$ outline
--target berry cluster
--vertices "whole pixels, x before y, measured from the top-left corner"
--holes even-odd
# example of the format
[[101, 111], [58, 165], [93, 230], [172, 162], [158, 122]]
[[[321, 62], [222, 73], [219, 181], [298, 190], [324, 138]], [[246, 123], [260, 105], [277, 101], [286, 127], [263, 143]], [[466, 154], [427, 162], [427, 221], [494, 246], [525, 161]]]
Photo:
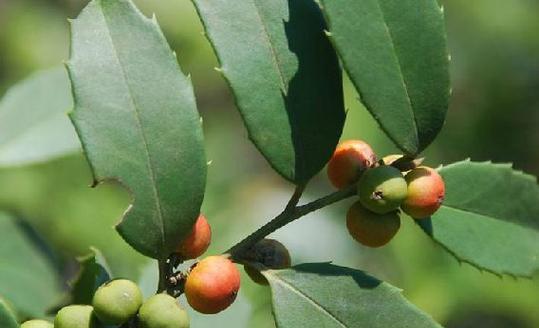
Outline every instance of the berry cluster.
[[349, 232], [355, 240], [366, 246], [379, 247], [388, 243], [395, 235], [400, 227], [400, 208], [403, 212], [416, 219], [428, 218], [437, 211], [443, 201], [445, 193], [444, 181], [437, 171], [427, 166], [420, 166], [420, 161], [407, 158], [402, 155], [389, 155], [378, 161], [375, 153], [368, 144], [360, 140], [349, 140], [339, 144], [328, 164], [327, 173], [331, 182], [336, 188], [341, 189], [357, 184], [359, 199], [348, 211], [346, 224]]
[[121, 325], [131, 320], [138, 322], [137, 327], [146, 328], [189, 328], [189, 318], [187, 312], [182, 308], [174, 297], [166, 294], [156, 294], [143, 302], [143, 297], [139, 287], [134, 282], [124, 279], [117, 279], [108, 282], [98, 288], [92, 300], [92, 305], [68, 305], [59, 310], [54, 320], [54, 324], [43, 320], [31, 320], [22, 324], [21, 328], [98, 328], [111, 325]]
[[[348, 209], [346, 225], [353, 238], [366, 246], [379, 247], [388, 243], [400, 228], [400, 210], [416, 219], [429, 218], [441, 205], [445, 192], [444, 181], [434, 169], [420, 165], [420, 161], [400, 155], [389, 155], [379, 161], [369, 144], [359, 140], [349, 140], [338, 145], [328, 164], [328, 176], [333, 185], [339, 189], [356, 187], [360, 199]], [[189, 316], [175, 298], [177, 290], [184, 292], [188, 303], [194, 310], [206, 314], [215, 314], [227, 308], [234, 302], [240, 287], [240, 274], [236, 266], [228, 256], [208, 256], [191, 266], [187, 273], [173, 272], [168, 277], [169, 293], [158, 293], [144, 302], [140, 289], [134, 282], [124, 279], [112, 280], [99, 287], [96, 291], [91, 305], [69, 305], [59, 310], [53, 324], [42, 320], [31, 320], [22, 324], [20, 328], [94, 328], [110, 325], [122, 325], [135, 322], [138, 328], [178, 328], [189, 327]], [[247, 274], [257, 284], [267, 285], [268, 281], [259, 271], [267, 269], [283, 269], [291, 266], [290, 254], [284, 245], [274, 239], [262, 239], [241, 254], [241, 259], [234, 259], [242, 263]], [[190, 234], [180, 242], [175, 251], [175, 256], [180, 262], [197, 258], [205, 253], [211, 241], [211, 227], [202, 213], [196, 221]]]

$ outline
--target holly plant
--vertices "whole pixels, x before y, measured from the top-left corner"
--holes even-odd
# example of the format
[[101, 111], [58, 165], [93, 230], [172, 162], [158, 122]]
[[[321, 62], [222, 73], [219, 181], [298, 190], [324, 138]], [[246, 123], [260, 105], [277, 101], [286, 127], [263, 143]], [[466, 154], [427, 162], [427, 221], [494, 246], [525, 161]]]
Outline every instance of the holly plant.
[[[441, 327], [428, 315], [406, 300], [399, 289], [362, 271], [325, 262], [291, 265], [293, 254], [282, 243], [267, 236], [320, 209], [349, 198], [355, 201], [344, 216], [351, 239], [368, 247], [383, 247], [398, 233], [402, 220], [414, 220], [420, 230], [460, 261], [500, 276], [531, 277], [539, 268], [539, 189], [535, 177], [513, 170], [511, 165], [467, 160], [434, 168], [423, 165], [422, 152], [435, 140], [444, 124], [451, 92], [443, 10], [435, 0], [192, 0], [220, 65], [215, 70], [227, 80], [251, 141], [273, 169], [295, 188], [279, 215], [229, 248], [213, 255], [204, 254], [217, 230], [211, 229], [212, 218], [201, 213], [208, 164], [204, 149], [203, 121], [198, 112], [191, 77], [183, 73], [155, 18], [145, 17], [130, 0], [91, 0], [75, 20], [71, 20], [71, 55], [63, 67], [39, 73], [12, 89], [0, 106], [0, 128], [19, 137], [2, 149], [0, 163], [5, 166], [37, 162], [82, 149], [93, 172], [93, 187], [114, 181], [130, 192], [131, 202], [115, 229], [132, 248], [159, 263], [158, 287], [153, 296], [145, 298], [136, 282], [111, 275], [105, 260], [97, 248], [80, 260], [80, 272], [70, 284], [70, 297], [54, 310], [54, 322], [26, 317], [20, 328], [88, 328], [92, 327], [183, 328], [191, 325], [186, 306], [206, 315], [228, 310], [241, 288], [240, 267], [254, 281], [271, 289], [273, 314], [277, 328], [316, 327]], [[346, 117], [343, 95], [343, 71], [349, 76], [360, 98], [381, 129], [400, 150], [401, 154], [376, 154], [368, 143], [361, 140], [340, 140]], [[335, 189], [309, 203], [301, 200], [312, 178], [327, 165], [327, 177]], [[1, 328], [19, 327], [14, 312], [33, 313], [31, 309], [17, 307], [21, 298], [6, 294], [0, 305]], [[10, 233], [16, 224], [7, 214], [1, 214], [1, 233]], [[37, 121], [54, 133], [27, 138], [23, 137], [39, 133]], [[44, 117], [31, 117], [24, 112], [39, 106]], [[25, 249], [22, 238], [5, 247]], [[177, 302], [183, 293], [188, 304]], [[73, 124], [77, 138], [69, 131]]]

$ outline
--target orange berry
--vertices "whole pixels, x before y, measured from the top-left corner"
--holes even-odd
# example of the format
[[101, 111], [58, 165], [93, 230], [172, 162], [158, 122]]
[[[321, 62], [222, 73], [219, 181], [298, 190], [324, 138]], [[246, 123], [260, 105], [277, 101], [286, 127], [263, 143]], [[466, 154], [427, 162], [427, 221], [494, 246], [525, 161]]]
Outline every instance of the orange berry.
[[225, 309], [233, 303], [236, 297], [240, 287], [240, 274], [234, 263], [227, 258], [222, 256], [209, 256], [196, 264], [189, 274], [185, 284], [185, 294], [188, 302], [192, 308], [199, 312], [206, 314], [215, 314]]
[[358, 181], [359, 178], [364, 171], [375, 165], [377, 160], [374, 152], [370, 146], [365, 142], [360, 140], [348, 140], [339, 144], [336, 149], [328, 164], [327, 171], [328, 177], [332, 184], [338, 189], [342, 189]]
[[205, 252], [209, 246], [211, 241], [211, 228], [204, 215], [201, 213], [195, 223], [191, 232], [177, 247], [176, 251], [184, 260], [197, 258]]
[[407, 197], [401, 205], [402, 210], [407, 214], [416, 219], [427, 218], [436, 212], [443, 202], [445, 195], [445, 185], [443, 180], [436, 170], [425, 166], [421, 166], [414, 169], [405, 176], [405, 179], [408, 185], [408, 192]]
[[350, 208], [347, 214], [347, 218], [346, 222], [347, 228], [351, 236], [357, 241], [365, 246], [374, 247], [380, 247], [388, 243], [396, 234], [400, 227], [400, 219], [397, 211], [384, 214], [376, 214], [363, 207], [360, 202], [355, 202]]

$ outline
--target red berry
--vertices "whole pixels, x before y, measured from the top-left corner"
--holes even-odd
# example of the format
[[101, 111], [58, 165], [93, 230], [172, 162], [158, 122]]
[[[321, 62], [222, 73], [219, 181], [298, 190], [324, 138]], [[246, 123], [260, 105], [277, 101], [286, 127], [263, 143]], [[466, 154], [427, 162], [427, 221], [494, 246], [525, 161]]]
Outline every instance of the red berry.
[[209, 246], [211, 241], [211, 228], [204, 215], [200, 214], [192, 229], [191, 233], [180, 243], [176, 250], [177, 252], [184, 260], [197, 258], [205, 252]]
[[359, 178], [365, 170], [376, 165], [376, 155], [370, 146], [362, 140], [349, 140], [343, 142], [338, 145], [333, 155], [328, 164], [327, 172], [329, 179], [334, 186], [339, 189], [342, 189], [358, 181]]
[[210, 256], [197, 263], [189, 274], [185, 286], [185, 294], [188, 302], [192, 308], [199, 312], [206, 314], [215, 314], [225, 309], [232, 304], [236, 297], [240, 287], [240, 274], [234, 263], [227, 258], [222, 256]]
[[421, 166], [409, 172], [405, 177], [405, 179], [408, 185], [408, 192], [407, 197], [402, 204], [401, 207], [404, 212], [414, 218], [418, 219], [430, 217], [434, 213], [436, 212], [443, 202], [445, 194], [445, 185], [443, 180], [436, 170], [425, 166]]

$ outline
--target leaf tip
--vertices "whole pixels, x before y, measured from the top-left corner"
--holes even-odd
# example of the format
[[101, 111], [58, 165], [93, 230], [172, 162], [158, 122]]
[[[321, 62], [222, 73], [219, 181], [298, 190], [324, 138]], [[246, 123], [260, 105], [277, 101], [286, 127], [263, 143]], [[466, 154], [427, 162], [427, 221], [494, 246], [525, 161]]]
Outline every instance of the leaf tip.
[[332, 37], [333, 35], [331, 32], [325, 29], [323, 31], [326, 36], [328, 37]]
[[210, 166], [213, 162], [213, 160], [209, 160], [208, 162], [207, 160], [207, 166]]

